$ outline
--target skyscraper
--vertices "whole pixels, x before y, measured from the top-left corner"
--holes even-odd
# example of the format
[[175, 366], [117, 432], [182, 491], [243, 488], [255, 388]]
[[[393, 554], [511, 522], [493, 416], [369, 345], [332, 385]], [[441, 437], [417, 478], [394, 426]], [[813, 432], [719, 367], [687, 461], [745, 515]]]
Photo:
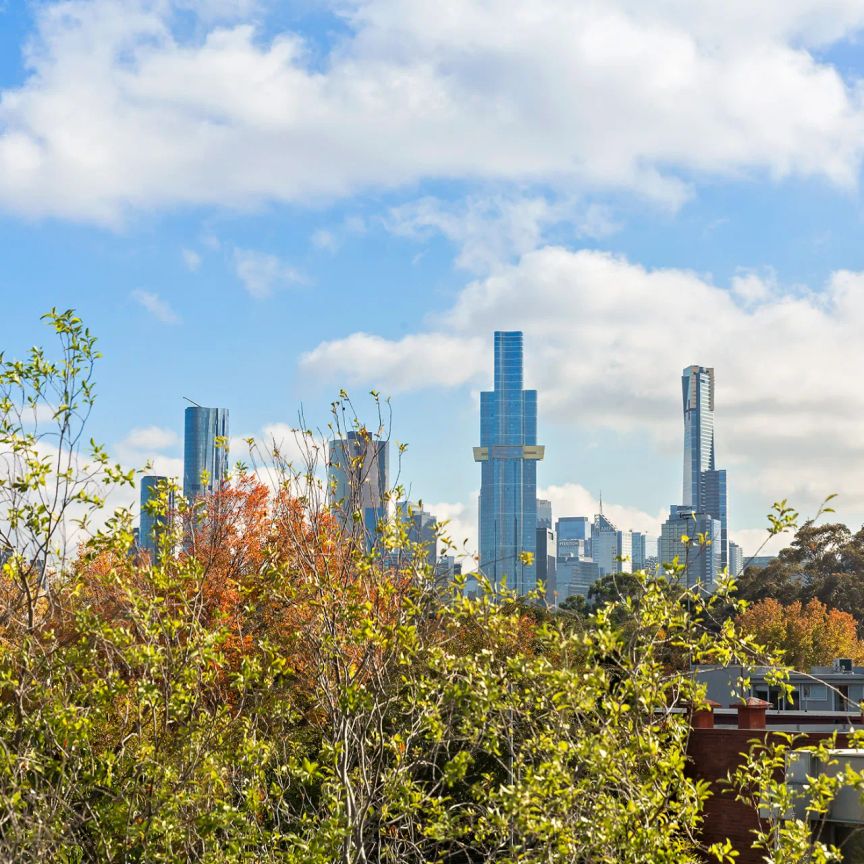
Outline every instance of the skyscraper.
[[523, 389], [523, 333], [496, 331], [494, 335], [494, 390], [481, 392], [480, 446], [474, 448], [474, 460], [481, 463], [481, 488], [479, 506], [479, 568], [496, 587], [504, 582], [521, 595], [536, 589], [536, 568], [534, 562], [527, 562], [522, 553], [536, 554], [537, 503], [536, 494], [536, 463], [543, 458], [544, 448], [537, 444], [537, 391]]
[[701, 494], [701, 480], [703, 472], [715, 469], [714, 424], [714, 369], [692, 365], [684, 369], [682, 376], [682, 388], [684, 423], [683, 504], [694, 510], [699, 506]]
[[736, 578], [740, 577], [743, 570], [744, 560], [742, 547], [731, 541], [729, 543], [729, 571], [732, 576]]
[[693, 512], [707, 514], [720, 522], [720, 533], [714, 541], [719, 548], [722, 569], [728, 566], [728, 522], [727, 503], [728, 499], [726, 470], [716, 470], [714, 417], [715, 401], [715, 377], [713, 368], [691, 365], [682, 371], [682, 394], [684, 425], [684, 450], [682, 504]]
[[434, 516], [417, 505], [407, 501], [397, 502], [396, 509], [398, 518], [404, 522], [409, 542], [413, 544], [422, 544], [426, 563], [434, 570], [438, 560], [437, 552], [438, 536], [437, 520]]
[[608, 575], [621, 572], [632, 572], [632, 532], [619, 530], [606, 516], [601, 513], [595, 515], [591, 528], [591, 544], [592, 560], [598, 565], [600, 576]]
[[[677, 556], [679, 563], [687, 566], [679, 580], [688, 587], [700, 586], [710, 591], [714, 589], [716, 580], [722, 568], [719, 544], [720, 530], [720, 521], [707, 514], [694, 512], [691, 506], [673, 505], [670, 509], [670, 516], [663, 525], [658, 543], [658, 555], [661, 562], [668, 564]], [[700, 546], [695, 539], [701, 534], [705, 537], [706, 545]], [[681, 540], [685, 535], [693, 541], [687, 545]]]
[[228, 409], [210, 408], [194, 406], [185, 409], [183, 494], [186, 499], [191, 501], [202, 495], [209, 494], [219, 489], [227, 476], [229, 463], [228, 444], [229, 427], [228, 422], [229, 414]]
[[[153, 504], [158, 497], [162, 487], [168, 482], [168, 477], [156, 475], [147, 475], [142, 478], [140, 492], [140, 516], [138, 540], [138, 544], [141, 549], [148, 552], [151, 562], [158, 563], [160, 556], [160, 545], [168, 520], [167, 514], [155, 512]], [[173, 505], [173, 494], [169, 490], [167, 505], [169, 512]]]
[[553, 528], [552, 513], [552, 504], [550, 500], [544, 499], [537, 499], [537, 528]]
[[345, 439], [334, 439], [330, 442], [327, 467], [330, 504], [344, 529], [364, 531], [371, 545], [376, 535], [378, 523], [386, 516], [389, 485], [389, 455], [388, 442], [354, 430], [347, 432]]
[[591, 522], [588, 517], [582, 516], [576, 517], [561, 517], [557, 520], [555, 529], [557, 538], [557, 556], [559, 560], [568, 557], [591, 558]]

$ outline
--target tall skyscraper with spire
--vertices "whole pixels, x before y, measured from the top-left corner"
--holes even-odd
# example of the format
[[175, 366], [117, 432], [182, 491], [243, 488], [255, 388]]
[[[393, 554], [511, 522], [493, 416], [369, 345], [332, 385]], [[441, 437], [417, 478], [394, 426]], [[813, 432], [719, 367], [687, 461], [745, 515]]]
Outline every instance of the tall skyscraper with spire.
[[[479, 506], [479, 569], [496, 587], [504, 583], [522, 595], [536, 589], [537, 463], [544, 455], [544, 448], [537, 444], [537, 391], [523, 389], [523, 333], [518, 331], [496, 331], [494, 335], [494, 390], [481, 392], [481, 415], [480, 446], [474, 448], [474, 459], [481, 464], [481, 488]], [[530, 561], [522, 553], [530, 553]]]
[[721, 568], [727, 567], [729, 562], [728, 549], [727, 482], [726, 471], [717, 469], [715, 463], [715, 431], [714, 427], [715, 391], [715, 376], [713, 368], [691, 365], [682, 371], [682, 391], [684, 426], [684, 452], [682, 504], [698, 513], [709, 515], [720, 523], [720, 537], [713, 539], [714, 545], [720, 547]]

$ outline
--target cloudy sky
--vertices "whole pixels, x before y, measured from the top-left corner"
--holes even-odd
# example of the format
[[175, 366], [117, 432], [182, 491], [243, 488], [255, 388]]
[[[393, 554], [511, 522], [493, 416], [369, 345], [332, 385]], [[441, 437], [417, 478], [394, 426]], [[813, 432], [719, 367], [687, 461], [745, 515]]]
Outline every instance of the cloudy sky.
[[76, 307], [99, 336], [103, 352], [93, 433], [132, 465], [154, 457], [162, 470], [179, 471], [183, 397], [230, 408], [234, 435], [267, 435], [293, 424], [301, 404], [311, 424], [326, 424], [328, 405], [341, 386], [358, 395], [374, 387], [392, 397], [395, 439], [409, 442], [402, 476], [461, 536], [474, 536], [479, 475], [469, 450], [478, 438], [478, 391], [490, 385], [492, 330], [524, 329], [527, 383], [540, 391], [541, 439], [548, 447], [539, 478], [558, 515], [591, 514], [599, 494], [619, 526], [656, 532], [664, 510], [681, 497], [680, 371], [692, 362], [717, 368], [717, 463], [729, 469], [732, 537], [754, 552], [771, 502], [787, 497], [807, 514], [837, 491], [839, 516], [859, 527], [864, 519], [864, 257], [860, 179], [864, 154], [864, 0], [602, 0], [67, 0], [6, 0], [0, 3], [0, 346], [12, 355], [43, 339], [37, 317], [51, 306]]

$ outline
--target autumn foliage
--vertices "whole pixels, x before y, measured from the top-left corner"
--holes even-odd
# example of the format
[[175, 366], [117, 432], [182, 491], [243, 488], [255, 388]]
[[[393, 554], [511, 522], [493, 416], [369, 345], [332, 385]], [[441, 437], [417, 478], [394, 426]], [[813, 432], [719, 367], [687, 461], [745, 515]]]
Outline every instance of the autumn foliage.
[[798, 670], [807, 671], [814, 666], [830, 665], [834, 658], [851, 657], [856, 663], [864, 663], [864, 644], [857, 637], [858, 622], [848, 613], [828, 608], [815, 598], [803, 605], [800, 600], [785, 605], [772, 598], [766, 598], [747, 608], [736, 620], [741, 632], [751, 636], [759, 643], [775, 650], [784, 652], [786, 662]]

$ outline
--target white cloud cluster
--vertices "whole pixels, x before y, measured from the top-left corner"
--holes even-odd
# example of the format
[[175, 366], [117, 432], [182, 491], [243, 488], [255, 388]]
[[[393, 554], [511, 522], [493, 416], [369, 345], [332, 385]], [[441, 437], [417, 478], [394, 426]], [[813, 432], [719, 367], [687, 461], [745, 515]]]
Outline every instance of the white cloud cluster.
[[275, 255], [254, 250], [237, 248], [234, 252], [234, 261], [236, 274], [249, 294], [256, 299], [264, 299], [270, 296], [279, 288], [291, 285], [304, 283], [304, 277], [294, 268], [290, 266]]
[[[430, 178], [551, 184], [558, 188], [624, 188], [674, 204], [688, 194], [687, 179], [700, 173], [822, 176], [840, 185], [856, 182], [864, 138], [864, 101], [860, 87], [842, 76], [814, 50], [856, 34], [864, 24], [863, 0], [733, 0], [719, 5], [676, 0], [646, 3], [635, 0], [539, 0], [529, 3], [500, 0], [351, 0], [331, 5], [349, 20], [350, 35], [338, 40], [323, 59], [295, 32], [272, 33], [250, 22], [267, 18], [253, 3], [228, 0], [57, 0], [35, 6], [37, 29], [26, 52], [27, 79], [0, 93], [0, 206], [12, 211], [112, 223], [133, 209], [190, 204], [244, 206], [269, 200], [309, 203], [373, 188], [392, 188]], [[195, 27], [174, 27], [178, 9], [198, 16]]]
[[763, 502], [787, 496], [803, 507], [814, 507], [827, 493], [840, 492], [842, 505], [864, 513], [864, 392], [858, 384], [864, 364], [864, 273], [836, 272], [820, 292], [782, 292], [769, 276], [742, 274], [729, 289], [695, 273], [671, 268], [650, 270], [605, 252], [546, 247], [524, 255], [520, 261], [466, 287], [451, 309], [424, 331], [391, 341], [361, 333], [319, 346], [300, 360], [305, 372], [371, 385], [388, 392], [424, 387], [489, 386], [491, 376], [489, 334], [496, 329], [522, 329], [525, 333], [527, 383], [540, 389], [543, 422], [644, 433], [670, 454], [681, 446], [680, 377], [683, 366], [696, 363], [717, 368], [718, 460], [734, 472], [735, 490], [756, 492]]

